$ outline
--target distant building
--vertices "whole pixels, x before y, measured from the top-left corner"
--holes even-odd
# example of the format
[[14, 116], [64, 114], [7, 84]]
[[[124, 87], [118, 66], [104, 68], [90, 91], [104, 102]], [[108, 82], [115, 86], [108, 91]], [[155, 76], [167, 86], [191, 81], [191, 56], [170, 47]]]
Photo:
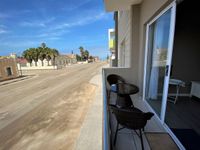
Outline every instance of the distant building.
[[55, 65], [57, 66], [57, 70], [58, 69], [65, 67], [66, 67], [67, 63], [67, 59], [65, 55], [60, 55], [56, 57], [55, 60]]
[[17, 67], [16, 60], [12, 58], [0, 58], [0, 81], [6, 80], [18, 77], [19, 75]]
[[17, 55], [15, 53], [11, 53], [9, 57], [15, 59], [17, 58]]
[[67, 59], [67, 64], [69, 65], [77, 63], [76, 54], [68, 54], [66, 55], [65, 55]]
[[108, 42], [110, 52], [111, 54], [110, 58], [110, 62], [111, 64], [109, 65], [114, 66], [116, 66], [116, 55], [115, 40], [115, 30], [113, 29], [109, 29], [108, 32], [108, 38], [109, 42], [108, 40], [109, 44]]
[[77, 63], [76, 55], [74, 54], [69, 54], [67, 55], [61, 55], [57, 56], [55, 60], [55, 64], [58, 68], [62, 68], [67, 66], [68, 65], [74, 64]]
[[16, 61], [18, 65], [19, 63], [21, 67], [26, 67], [28, 62], [25, 58], [16, 58]]
[[100, 60], [98, 56], [93, 56], [94, 62], [99, 62]]

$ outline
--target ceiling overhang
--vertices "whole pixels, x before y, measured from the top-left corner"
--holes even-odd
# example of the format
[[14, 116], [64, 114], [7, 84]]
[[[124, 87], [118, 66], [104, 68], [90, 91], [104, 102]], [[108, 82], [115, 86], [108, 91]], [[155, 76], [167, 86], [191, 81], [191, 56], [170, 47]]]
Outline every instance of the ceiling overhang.
[[128, 9], [131, 5], [138, 4], [139, 4], [143, 1], [141, 0], [104, 0], [105, 6], [106, 11], [109, 12], [115, 11], [124, 10]]

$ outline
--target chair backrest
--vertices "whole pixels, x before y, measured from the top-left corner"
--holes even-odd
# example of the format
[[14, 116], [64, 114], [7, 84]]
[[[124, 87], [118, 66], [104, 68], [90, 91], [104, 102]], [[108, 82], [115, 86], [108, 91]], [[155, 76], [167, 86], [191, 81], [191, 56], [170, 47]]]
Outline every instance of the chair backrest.
[[134, 129], [135, 130], [144, 128], [148, 120], [152, 119], [151, 118], [154, 114], [150, 112], [143, 112], [140, 110], [134, 107], [135, 108], [125, 109], [119, 108], [114, 105], [110, 105], [111, 109], [115, 115], [116, 119], [117, 119], [118, 123], [125, 127], [130, 129]]
[[122, 83], [126, 81], [120, 76], [115, 74], [111, 74], [107, 76], [107, 81], [109, 84], [110, 85], [118, 83]]

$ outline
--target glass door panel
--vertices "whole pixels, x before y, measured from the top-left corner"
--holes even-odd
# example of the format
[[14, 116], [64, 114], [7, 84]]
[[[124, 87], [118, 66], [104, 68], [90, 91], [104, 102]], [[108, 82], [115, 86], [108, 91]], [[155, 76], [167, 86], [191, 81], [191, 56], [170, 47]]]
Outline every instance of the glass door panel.
[[167, 66], [169, 47], [168, 49], [169, 42], [170, 28], [171, 12], [171, 8], [168, 10], [148, 26], [148, 34], [147, 47], [146, 70], [145, 93], [145, 98], [158, 115], [159, 117], [161, 114], [162, 103], [165, 97], [163, 97], [163, 91], [165, 90], [164, 86], [165, 80], [166, 69], [169, 69], [165, 66]]

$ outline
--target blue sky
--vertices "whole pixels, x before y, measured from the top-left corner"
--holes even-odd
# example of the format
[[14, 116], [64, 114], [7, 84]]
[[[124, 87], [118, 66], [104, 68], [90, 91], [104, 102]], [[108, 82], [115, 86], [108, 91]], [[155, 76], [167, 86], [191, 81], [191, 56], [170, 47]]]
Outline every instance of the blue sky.
[[26, 49], [32, 47], [38, 47], [44, 41], [48, 47], [57, 49], [63, 54], [71, 53], [72, 49], [74, 53], [79, 53], [78, 46], [82, 46], [86, 49], [93, 55], [97, 55], [101, 57], [101, 58], [106, 57], [109, 52], [108, 49], [108, 29], [114, 27], [113, 17], [113, 13], [105, 13], [104, 7], [103, 0], [1, 0], [0, 3], [0, 55], [8, 55], [12, 52], [16, 53], [19, 55]]

